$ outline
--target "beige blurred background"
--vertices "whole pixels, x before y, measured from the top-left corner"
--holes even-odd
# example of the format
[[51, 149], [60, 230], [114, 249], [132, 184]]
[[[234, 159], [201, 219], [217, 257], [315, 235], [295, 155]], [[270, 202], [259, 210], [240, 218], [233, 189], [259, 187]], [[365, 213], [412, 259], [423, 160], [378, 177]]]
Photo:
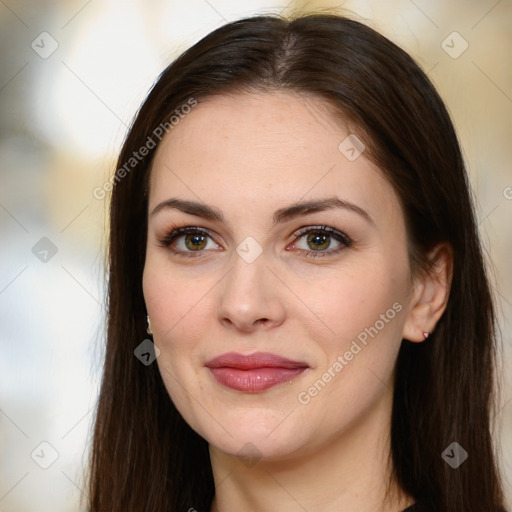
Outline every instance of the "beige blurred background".
[[448, 1], [404, 0], [325, 2], [205, 0], [116, 0], [44, 1], [0, 0], [0, 325], [0, 512], [80, 511], [90, 425], [99, 385], [104, 317], [105, 276], [104, 271], [106, 199], [94, 198], [93, 189], [102, 187], [114, 167], [114, 160], [132, 116], [160, 71], [182, 50], [224, 22], [255, 13], [334, 8], [371, 25], [411, 53], [433, 80], [451, 111], [465, 152], [477, 204], [480, 231], [490, 259], [502, 330], [504, 383], [496, 425], [508, 501], [512, 502], [512, 336], [512, 272], [511, 268], [512, 240], [510, 222], [512, 215], [512, 4], [511, 0]]

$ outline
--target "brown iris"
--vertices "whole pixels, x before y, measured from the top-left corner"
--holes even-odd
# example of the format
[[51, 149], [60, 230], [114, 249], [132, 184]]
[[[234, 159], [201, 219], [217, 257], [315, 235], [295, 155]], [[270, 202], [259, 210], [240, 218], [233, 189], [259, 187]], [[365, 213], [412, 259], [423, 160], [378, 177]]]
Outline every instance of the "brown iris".
[[[330, 235], [323, 234], [320, 232], [310, 232], [307, 237], [307, 242], [309, 246], [316, 249], [323, 250], [328, 248], [330, 243]], [[312, 246], [310, 245], [311, 241], [314, 245]]]
[[207, 237], [204, 235], [195, 233], [197, 234], [187, 234], [185, 237], [185, 244], [187, 248], [192, 251], [196, 251], [202, 249], [206, 246], [207, 241]]

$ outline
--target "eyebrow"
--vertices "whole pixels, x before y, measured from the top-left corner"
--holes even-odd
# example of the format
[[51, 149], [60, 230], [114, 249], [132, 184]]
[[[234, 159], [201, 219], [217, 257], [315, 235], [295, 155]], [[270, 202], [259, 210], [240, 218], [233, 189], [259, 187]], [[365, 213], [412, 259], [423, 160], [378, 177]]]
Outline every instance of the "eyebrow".
[[[273, 226], [300, 216], [328, 210], [336, 208], [349, 210], [358, 214], [371, 225], [375, 226], [375, 222], [366, 210], [351, 202], [334, 197], [324, 199], [299, 202], [277, 210], [273, 216]], [[216, 208], [202, 203], [174, 198], [170, 198], [158, 204], [152, 211], [150, 216], [154, 216], [161, 211], [167, 209], [176, 209], [188, 214], [204, 218], [210, 220], [225, 223], [224, 215]]]

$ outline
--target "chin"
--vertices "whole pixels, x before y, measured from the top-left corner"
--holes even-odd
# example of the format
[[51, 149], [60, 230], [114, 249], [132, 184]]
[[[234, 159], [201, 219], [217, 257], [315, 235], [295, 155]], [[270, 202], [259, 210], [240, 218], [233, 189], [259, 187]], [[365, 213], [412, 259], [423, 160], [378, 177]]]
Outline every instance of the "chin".
[[283, 438], [279, 437], [271, 438], [261, 434], [262, 433], [252, 435], [250, 431], [242, 433], [235, 439], [227, 438], [218, 439], [218, 438], [207, 439], [210, 445], [230, 456], [238, 458], [242, 462], [249, 466], [254, 462], [260, 461], [278, 461], [292, 458], [300, 453], [305, 443], [300, 443], [299, 440], [291, 438], [289, 433]]
[[218, 420], [223, 424], [229, 425], [228, 430], [229, 434], [218, 424], [199, 427], [197, 431], [211, 446], [228, 455], [239, 458], [243, 462], [247, 459], [251, 461], [258, 459], [271, 460], [284, 460], [303, 452], [306, 447], [311, 446], [311, 439], [306, 430], [303, 423], [299, 424], [291, 419], [274, 418], [273, 422], [262, 420], [262, 411], [254, 409], [252, 412], [238, 413], [238, 419]]

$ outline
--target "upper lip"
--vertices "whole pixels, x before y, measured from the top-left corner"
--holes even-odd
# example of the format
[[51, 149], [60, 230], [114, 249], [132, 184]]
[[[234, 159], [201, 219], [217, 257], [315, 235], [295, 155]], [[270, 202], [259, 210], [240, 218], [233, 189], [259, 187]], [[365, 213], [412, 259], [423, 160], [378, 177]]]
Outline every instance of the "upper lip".
[[233, 368], [243, 370], [249, 370], [259, 368], [305, 368], [309, 366], [306, 363], [298, 361], [294, 361], [271, 353], [261, 352], [245, 355], [233, 352], [222, 354], [206, 362], [205, 366], [209, 368]]

